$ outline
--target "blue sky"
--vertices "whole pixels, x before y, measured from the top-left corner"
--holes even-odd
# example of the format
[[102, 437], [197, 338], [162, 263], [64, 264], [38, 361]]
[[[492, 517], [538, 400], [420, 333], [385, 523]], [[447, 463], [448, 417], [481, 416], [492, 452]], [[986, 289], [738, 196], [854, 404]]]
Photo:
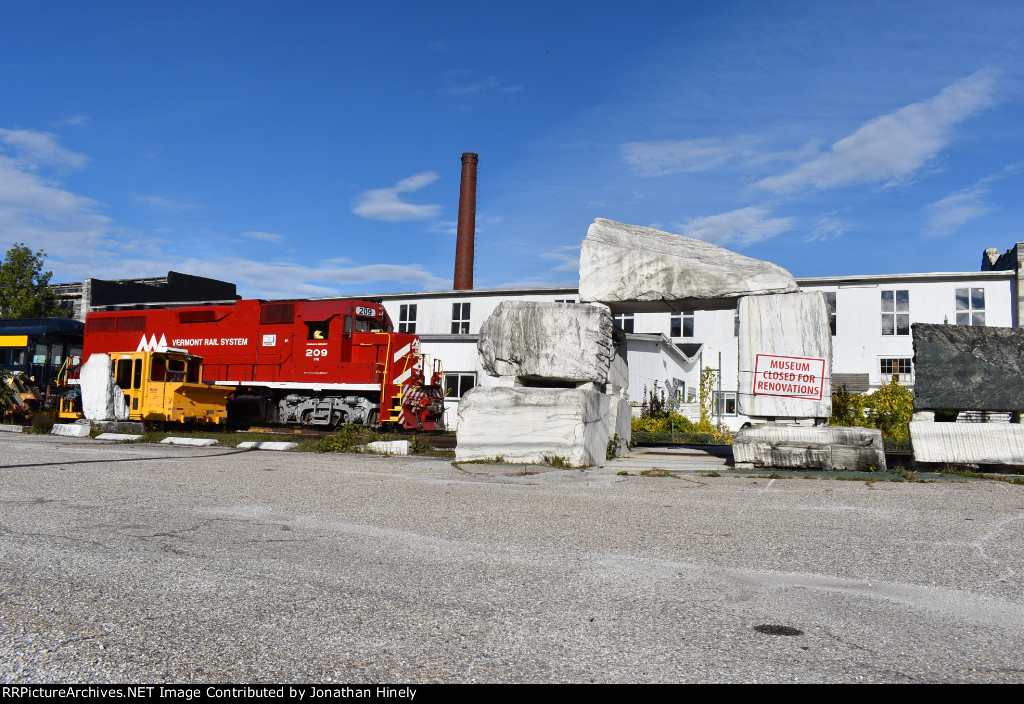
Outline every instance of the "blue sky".
[[5, 5], [0, 37], [0, 246], [18, 242], [46, 250], [55, 281], [159, 275], [170, 269], [234, 281], [244, 296], [279, 297], [450, 289], [462, 151], [480, 153], [475, 286], [576, 285], [579, 245], [594, 217], [604, 217], [698, 237], [784, 266], [798, 276], [978, 270], [984, 247], [1008, 248], [1024, 235], [1024, 2], [380, 2], [124, 2], [36, 2]]

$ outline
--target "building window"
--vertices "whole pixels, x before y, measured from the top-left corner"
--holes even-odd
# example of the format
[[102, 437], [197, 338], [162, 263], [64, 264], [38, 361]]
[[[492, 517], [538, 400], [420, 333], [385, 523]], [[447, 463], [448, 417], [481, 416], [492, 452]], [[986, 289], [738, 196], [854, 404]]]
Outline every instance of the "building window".
[[881, 358], [880, 363], [881, 379], [883, 384], [888, 383], [895, 377], [898, 383], [908, 383], [912, 381], [912, 362], [911, 358]]
[[575, 299], [555, 299], [554, 303], [573, 304], [575, 304], [579, 302]]
[[412, 334], [416, 332], [417, 304], [402, 304], [400, 307], [398, 333], [408, 333]]
[[614, 316], [615, 323], [624, 333], [634, 333], [634, 313], [621, 313]]
[[734, 337], [738, 337], [740, 324], [739, 312], [738, 309], [734, 313], [734, 329], [733, 333]]
[[715, 391], [715, 400], [718, 416], [733, 416], [737, 415], [737, 406], [736, 404], [737, 392], [719, 392]]
[[694, 311], [685, 311], [681, 313], [674, 313], [671, 315], [670, 332], [670, 336], [674, 338], [681, 337], [694, 337]]
[[985, 326], [985, 293], [984, 288], [956, 289], [956, 324], [967, 326]]
[[909, 306], [909, 290], [896, 290], [894, 291], [881, 291], [881, 327], [883, 336], [910, 335]]
[[[836, 335], [836, 292], [824, 292], [825, 297], [829, 314], [829, 323], [832, 337]], [[884, 302], [883, 304], [883, 311], [884, 309]]]
[[451, 334], [468, 334], [470, 326], [470, 302], [463, 303], [453, 303], [452, 313]]
[[476, 385], [476, 374], [469, 372], [453, 372], [444, 374], [444, 380], [445, 398], [451, 400], [457, 400]]

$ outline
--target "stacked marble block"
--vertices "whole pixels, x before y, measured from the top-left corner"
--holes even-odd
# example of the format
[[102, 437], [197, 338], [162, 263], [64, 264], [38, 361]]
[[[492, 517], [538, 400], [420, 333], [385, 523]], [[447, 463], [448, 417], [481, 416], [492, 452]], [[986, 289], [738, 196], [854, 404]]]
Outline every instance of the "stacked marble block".
[[[1024, 407], [1024, 330], [1012, 328], [977, 327], [915, 323], [912, 327], [915, 377], [915, 412], [909, 428], [915, 463], [1024, 466], [1024, 427], [1019, 423]], [[1011, 423], [934, 422], [935, 411], [980, 411], [986, 414], [1010, 414]]]
[[598, 218], [591, 226], [581, 249], [580, 298], [609, 305], [616, 312], [627, 312], [738, 309], [740, 322], [738, 399], [740, 412], [751, 417], [755, 427], [737, 432], [733, 447], [736, 466], [814, 469], [885, 469], [884, 449], [880, 431], [860, 428], [831, 428], [824, 425], [831, 414], [831, 337], [827, 305], [822, 293], [801, 293], [793, 276], [780, 266], [735, 253], [707, 242], [648, 228]]
[[744, 297], [739, 300], [739, 365], [738, 398], [739, 412], [751, 418], [752, 427], [739, 430], [734, 438], [733, 453], [736, 469], [764, 468], [868, 471], [886, 469], [883, 439], [880, 429], [826, 426], [831, 413], [831, 335], [827, 302], [820, 292]]
[[476, 385], [459, 403], [456, 458], [460, 461], [501, 457], [507, 462], [541, 463], [560, 458], [569, 466], [590, 466], [604, 462], [611, 442], [618, 438], [616, 452], [621, 454], [630, 440], [631, 416], [627, 395], [628, 378], [624, 337], [613, 335], [613, 319], [607, 306], [519, 301], [503, 301], [481, 327], [478, 348], [480, 365], [488, 375], [497, 379], [495, 386]]

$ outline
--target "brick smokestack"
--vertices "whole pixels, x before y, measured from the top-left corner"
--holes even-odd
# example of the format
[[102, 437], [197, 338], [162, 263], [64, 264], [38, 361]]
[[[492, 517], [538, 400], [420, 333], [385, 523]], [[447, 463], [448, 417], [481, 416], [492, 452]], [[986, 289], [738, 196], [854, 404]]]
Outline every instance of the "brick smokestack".
[[473, 278], [477, 172], [478, 154], [466, 151], [462, 156], [462, 169], [458, 217], [456, 253], [453, 290], [468, 290], [473, 288]]

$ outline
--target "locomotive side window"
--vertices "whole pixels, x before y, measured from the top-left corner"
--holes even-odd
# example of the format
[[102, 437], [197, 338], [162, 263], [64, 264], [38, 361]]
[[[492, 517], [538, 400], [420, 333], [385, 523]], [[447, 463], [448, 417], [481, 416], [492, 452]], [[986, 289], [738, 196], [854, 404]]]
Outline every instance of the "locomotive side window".
[[189, 383], [199, 383], [201, 364], [198, 360], [190, 359], [187, 366], [186, 378]]
[[160, 382], [164, 381], [165, 375], [165, 359], [158, 357], [154, 357], [152, 361], [151, 376], [152, 381]]
[[134, 362], [132, 389], [138, 389], [141, 387], [142, 373], [142, 360], [137, 358]]
[[25, 349], [17, 349], [11, 351], [11, 364], [20, 366], [25, 364]]
[[347, 336], [351, 334], [353, 329], [353, 318], [350, 316], [345, 316], [344, 327], [344, 332]]
[[328, 340], [329, 325], [329, 321], [318, 321], [316, 322], [306, 322], [307, 330], [307, 340]]

